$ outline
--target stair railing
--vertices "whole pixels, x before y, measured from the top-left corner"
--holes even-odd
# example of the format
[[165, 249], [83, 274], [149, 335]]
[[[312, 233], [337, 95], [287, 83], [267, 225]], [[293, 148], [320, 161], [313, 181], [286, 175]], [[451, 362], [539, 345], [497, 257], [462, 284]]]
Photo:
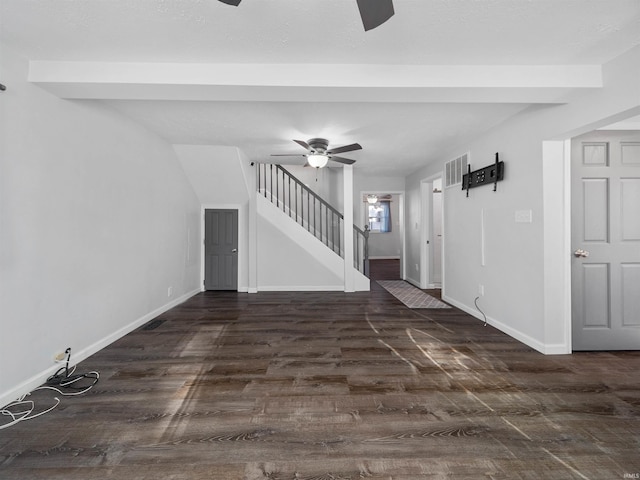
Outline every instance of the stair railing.
[[[337, 254], [344, 258], [343, 232], [344, 228], [344, 218], [342, 214], [304, 184], [281, 165], [265, 164], [258, 163], [257, 168], [257, 191], [277, 207], [294, 220]], [[364, 231], [354, 225], [354, 267], [364, 274], [368, 275], [368, 232], [366, 226]]]

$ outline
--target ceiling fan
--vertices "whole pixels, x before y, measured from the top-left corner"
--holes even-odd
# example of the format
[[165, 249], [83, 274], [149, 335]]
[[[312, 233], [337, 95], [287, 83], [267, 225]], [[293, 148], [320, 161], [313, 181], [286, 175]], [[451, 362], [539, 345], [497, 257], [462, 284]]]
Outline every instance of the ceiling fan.
[[368, 204], [370, 205], [374, 205], [381, 201], [391, 201], [392, 199], [392, 195], [390, 194], [365, 194], [363, 197], [363, 202]]
[[336, 156], [336, 154], [348, 152], [363, 149], [357, 142], [352, 144], [330, 149], [328, 140], [321, 138], [312, 138], [306, 142], [299, 140], [292, 140], [309, 152], [302, 154], [273, 154], [270, 156], [302, 156], [306, 157], [308, 165], [317, 168], [321, 168], [325, 166], [329, 160], [340, 163], [350, 165], [356, 162], [354, 160]]
[[[379, 26], [391, 18], [394, 14], [394, 10], [392, 0], [357, 0], [358, 7], [365, 31], [373, 29]], [[242, 0], [218, 0], [221, 2], [229, 5], [238, 6]]]

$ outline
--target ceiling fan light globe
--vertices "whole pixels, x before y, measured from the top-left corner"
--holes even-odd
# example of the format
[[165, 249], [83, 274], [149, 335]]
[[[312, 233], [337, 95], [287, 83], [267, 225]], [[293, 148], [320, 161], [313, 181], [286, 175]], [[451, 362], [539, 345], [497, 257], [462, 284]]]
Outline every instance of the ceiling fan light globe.
[[307, 156], [307, 158], [309, 165], [315, 168], [320, 168], [325, 167], [328, 162], [328, 158], [330, 158], [326, 155], [320, 154], [311, 154]]

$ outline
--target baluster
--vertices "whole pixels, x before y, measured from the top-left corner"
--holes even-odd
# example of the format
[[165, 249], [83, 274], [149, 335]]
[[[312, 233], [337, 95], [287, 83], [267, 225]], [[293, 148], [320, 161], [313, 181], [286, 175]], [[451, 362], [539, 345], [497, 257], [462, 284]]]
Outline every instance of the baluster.
[[288, 176], [288, 200], [289, 214], [290, 218], [292, 216], [291, 199], [291, 178], [292, 177]]
[[283, 212], [285, 212], [286, 206], [287, 204], [285, 182], [286, 177], [284, 171], [282, 171], [283, 180], [282, 183], [282, 188]]
[[369, 271], [369, 253], [368, 244], [370, 231], [370, 227], [367, 223], [364, 227], [363, 239], [364, 259], [363, 271], [364, 275], [368, 277], [370, 272]]
[[354, 266], [357, 270], [358, 269], [359, 261], [359, 243], [358, 232], [354, 230], [354, 239], [355, 243], [354, 248]]
[[333, 237], [334, 245], [337, 245], [338, 248], [337, 253], [340, 254], [340, 220], [338, 216], [336, 219], [336, 215], [334, 215], [333, 222]]
[[263, 165], [263, 170], [262, 174], [263, 178], [262, 180], [263, 184], [263, 194], [266, 199], [267, 197], [267, 178], [266, 180], [267, 172], [267, 164]]
[[335, 251], [335, 243], [333, 237], [333, 217], [335, 214], [332, 210], [327, 216], [327, 238], [329, 239], [332, 250]]
[[329, 216], [329, 210], [326, 206], [325, 209], [325, 218], [324, 216], [325, 224], [325, 229], [326, 243], [328, 247], [329, 245], [329, 224], [328, 220]]
[[311, 211], [311, 193], [307, 191], [307, 230], [311, 231], [311, 216], [312, 218]]
[[354, 251], [353, 260], [354, 258], [354, 267], [357, 268], [358, 262], [358, 243], [357, 232], [354, 231], [354, 235], [353, 237], [354, 243], [353, 247]]
[[260, 192], [261, 182], [260, 172], [260, 168], [261, 164], [258, 163], [257, 166], [257, 191]]
[[359, 263], [359, 240], [357, 231], [354, 228], [354, 235], [353, 237], [355, 242], [354, 249], [354, 254], [353, 258], [354, 264], [354, 268], [359, 269], [358, 267]]
[[319, 207], [320, 215], [319, 213], [320, 221], [320, 240], [324, 243], [322, 235], [323, 225], [323, 223], [322, 218], [323, 220], [322, 213], [322, 203], [320, 203]]
[[334, 237], [338, 250], [337, 249], [338, 254], [342, 255], [341, 252], [341, 230], [340, 232], [341, 226], [341, 221], [339, 216], [337, 216], [334, 221], [334, 231], [335, 229]]

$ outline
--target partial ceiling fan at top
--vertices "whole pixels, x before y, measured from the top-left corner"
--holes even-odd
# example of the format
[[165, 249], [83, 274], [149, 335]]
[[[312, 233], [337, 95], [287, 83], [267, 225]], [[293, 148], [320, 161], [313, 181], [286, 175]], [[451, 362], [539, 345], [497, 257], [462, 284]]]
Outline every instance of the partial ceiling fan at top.
[[[365, 32], [366, 31], [373, 29], [384, 23], [394, 15], [394, 10], [392, 0], [356, 0], [357, 2]], [[229, 5], [238, 6], [242, 0], [218, 0], [221, 2]]]

